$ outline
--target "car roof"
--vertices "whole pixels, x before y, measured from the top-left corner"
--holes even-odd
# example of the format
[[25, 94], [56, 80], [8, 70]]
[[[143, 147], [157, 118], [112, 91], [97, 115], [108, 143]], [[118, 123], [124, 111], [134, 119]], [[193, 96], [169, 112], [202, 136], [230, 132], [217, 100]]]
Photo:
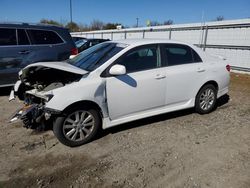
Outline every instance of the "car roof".
[[201, 49], [196, 46], [192, 44], [179, 41], [164, 39], [121, 39], [123, 40], [106, 41], [109, 42], [114, 42], [123, 44], [128, 45], [132, 48], [135, 47], [150, 44], [180, 44], [188, 46], [195, 50], [201, 57], [202, 59], [206, 57], [206, 54]]
[[191, 45], [183, 42], [173, 40], [163, 39], [124, 39], [122, 40], [114, 40], [114, 42], [121, 43], [129, 45], [137, 46], [138, 45], [143, 45], [150, 44], [163, 43], [178, 44], [182, 44], [190, 46], [188, 45]]
[[68, 30], [68, 29], [61, 26], [52, 25], [48, 24], [36, 23], [38, 24], [26, 23], [10, 23], [0, 22], [0, 27], [5, 28], [13, 28], [30, 29], [45, 29], [52, 30], [50, 29], [59, 30]]

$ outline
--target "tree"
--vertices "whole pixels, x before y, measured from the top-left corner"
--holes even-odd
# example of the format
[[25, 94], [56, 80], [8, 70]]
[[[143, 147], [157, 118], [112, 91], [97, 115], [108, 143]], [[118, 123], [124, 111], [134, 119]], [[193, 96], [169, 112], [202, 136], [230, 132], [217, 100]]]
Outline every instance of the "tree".
[[169, 20], [164, 21], [163, 25], [172, 25], [173, 24], [173, 20], [169, 19]]
[[104, 25], [105, 24], [101, 21], [97, 20], [93, 20], [90, 25], [90, 29], [93, 30], [99, 30], [103, 29]]
[[69, 22], [66, 26], [71, 32], [75, 32], [80, 31], [78, 24], [74, 22]]
[[216, 19], [216, 21], [223, 21], [224, 19], [224, 17], [222, 16], [217, 16]]
[[103, 29], [107, 30], [112, 29], [116, 29], [118, 25], [122, 25], [118, 23], [108, 23], [104, 25], [103, 28]]
[[55, 25], [60, 26], [64, 26], [58, 22], [54, 20], [42, 19], [41, 18], [40, 23], [47, 24]]

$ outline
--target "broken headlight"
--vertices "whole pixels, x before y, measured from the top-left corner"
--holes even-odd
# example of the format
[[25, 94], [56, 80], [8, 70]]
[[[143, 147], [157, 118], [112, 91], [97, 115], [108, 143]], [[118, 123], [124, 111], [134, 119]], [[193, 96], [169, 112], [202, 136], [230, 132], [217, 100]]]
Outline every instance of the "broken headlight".
[[46, 95], [45, 96], [45, 101], [48, 102], [52, 99], [54, 95], [52, 94], [48, 94]]

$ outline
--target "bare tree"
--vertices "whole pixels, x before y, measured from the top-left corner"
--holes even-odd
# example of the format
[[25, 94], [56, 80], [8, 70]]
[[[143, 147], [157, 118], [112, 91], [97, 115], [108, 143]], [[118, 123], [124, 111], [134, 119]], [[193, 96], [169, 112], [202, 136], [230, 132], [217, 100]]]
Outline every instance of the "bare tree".
[[93, 20], [90, 25], [91, 30], [99, 30], [103, 29], [104, 25], [105, 24], [101, 21], [97, 20]]
[[222, 16], [217, 16], [216, 19], [216, 21], [223, 21], [224, 19], [224, 17]]
[[156, 21], [149, 21], [147, 24], [147, 26], [155, 26], [168, 25], [172, 25], [173, 24], [173, 20], [170, 19], [163, 22], [163, 23]]
[[78, 26], [79, 26], [79, 30], [82, 31], [90, 31], [90, 27], [86, 24], [79, 23]]

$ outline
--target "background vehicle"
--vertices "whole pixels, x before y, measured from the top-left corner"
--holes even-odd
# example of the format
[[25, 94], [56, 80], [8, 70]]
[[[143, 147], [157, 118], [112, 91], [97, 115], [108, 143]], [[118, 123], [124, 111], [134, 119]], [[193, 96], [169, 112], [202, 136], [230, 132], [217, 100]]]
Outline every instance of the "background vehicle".
[[36, 62], [45, 61], [60, 61], [68, 59], [70, 55], [77, 55], [77, 50], [73, 41], [69, 33], [68, 29], [56, 26], [39, 24], [35, 25], [29, 24], [8, 24], [4, 23], [0, 25], [0, 87], [3, 86], [13, 85], [18, 77], [18, 71], [29, 64]]
[[[20, 110], [14, 118], [21, 117], [26, 127], [35, 128], [41, 124], [46, 124], [47, 121], [53, 120], [53, 130], [56, 137], [64, 144], [70, 146], [77, 146], [89, 142], [97, 133], [100, 128], [105, 129], [120, 124], [151, 116], [179, 110], [194, 107], [198, 113], [203, 114], [209, 113], [216, 107], [216, 99], [228, 93], [230, 67], [225, 61], [218, 58], [208, 56], [207, 54], [192, 45], [179, 42], [164, 40], [125, 40], [114, 42], [105, 42], [88, 49], [66, 63], [49, 63], [44, 64], [38, 63], [30, 65], [23, 69], [21, 76], [20, 74], [21, 81], [17, 82], [11, 95], [10, 100], [14, 98], [14, 93], [20, 96], [20, 92], [26, 91], [24, 97], [28, 106]], [[44, 75], [55, 75], [49, 78]]]
[[77, 48], [79, 53], [97, 44], [104, 42], [109, 41], [109, 39], [98, 39], [94, 38], [96, 39], [82, 39], [75, 42]]
[[79, 40], [86, 39], [85, 37], [78, 37], [72, 36], [73, 41], [75, 42]]

